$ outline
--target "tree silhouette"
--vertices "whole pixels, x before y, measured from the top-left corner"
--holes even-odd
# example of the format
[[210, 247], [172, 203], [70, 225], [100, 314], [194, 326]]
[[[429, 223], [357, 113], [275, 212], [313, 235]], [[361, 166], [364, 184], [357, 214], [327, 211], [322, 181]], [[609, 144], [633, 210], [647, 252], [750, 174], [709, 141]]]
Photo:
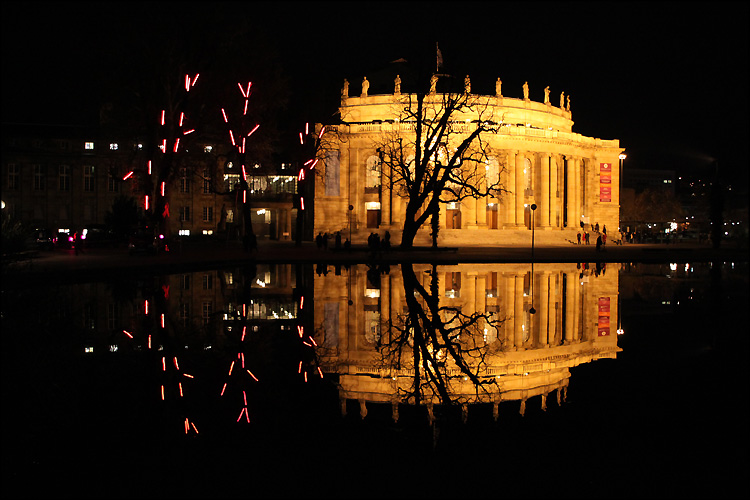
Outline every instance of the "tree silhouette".
[[470, 94], [465, 87], [456, 91], [456, 83], [452, 77], [443, 74], [450, 91], [439, 93], [435, 91], [438, 75], [433, 75], [430, 85], [424, 82], [415, 93], [405, 94], [395, 110], [398, 126], [383, 135], [376, 145], [381, 158], [385, 178], [391, 183], [394, 191], [407, 199], [401, 245], [404, 249], [412, 246], [419, 228], [431, 217], [433, 247], [437, 245], [439, 212], [441, 203], [459, 202], [467, 198], [478, 198], [490, 195], [498, 195], [504, 191], [499, 181], [501, 166], [489, 176], [491, 148], [482, 134], [495, 132], [503, 118], [494, 116], [488, 97]]
[[407, 312], [395, 315], [385, 322], [384, 334], [376, 341], [381, 363], [390, 371], [406, 370], [414, 373], [409, 389], [399, 388], [399, 396], [407, 403], [418, 404], [422, 401], [432, 401], [435, 397], [443, 404], [461, 403], [461, 391], [452, 391], [452, 385], [468, 380], [474, 385], [477, 396], [497, 391], [497, 384], [494, 377], [486, 377], [482, 375], [487, 366], [486, 358], [492, 351], [491, 345], [485, 341], [485, 329], [496, 329], [503, 323], [491, 313], [483, 312], [463, 313], [460, 308], [440, 304], [439, 283], [437, 265], [433, 264], [426, 274], [425, 283], [410, 264], [401, 264]]

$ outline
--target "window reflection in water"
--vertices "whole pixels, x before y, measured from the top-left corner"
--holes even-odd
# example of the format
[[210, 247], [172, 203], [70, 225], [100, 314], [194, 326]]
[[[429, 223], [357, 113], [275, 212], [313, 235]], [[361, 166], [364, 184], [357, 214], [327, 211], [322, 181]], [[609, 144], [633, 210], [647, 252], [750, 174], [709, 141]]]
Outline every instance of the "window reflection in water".
[[[603, 358], [617, 357], [618, 271], [585, 264], [535, 264], [532, 275], [530, 264], [481, 264], [445, 266], [416, 265], [374, 269], [365, 265], [308, 267], [285, 264], [202, 271], [104, 283], [79, 284], [56, 305], [79, 339], [79, 356], [142, 356], [143, 368], [154, 376], [149, 396], [182, 409], [184, 401], [232, 400], [231, 420], [248, 422], [262, 409], [252, 406], [260, 384], [272, 384], [283, 393], [288, 384], [336, 383], [341, 409], [346, 413], [347, 401], [357, 401], [363, 416], [369, 404], [390, 404], [397, 420], [399, 404], [419, 405], [431, 419], [434, 405], [449, 403], [465, 408], [473, 404], [491, 404], [496, 418], [500, 403], [512, 402], [513, 411], [524, 413], [528, 399], [536, 398], [543, 409], [549, 396], [564, 401], [573, 366]], [[174, 417], [187, 433], [200, 432], [202, 415], [179, 410]]]

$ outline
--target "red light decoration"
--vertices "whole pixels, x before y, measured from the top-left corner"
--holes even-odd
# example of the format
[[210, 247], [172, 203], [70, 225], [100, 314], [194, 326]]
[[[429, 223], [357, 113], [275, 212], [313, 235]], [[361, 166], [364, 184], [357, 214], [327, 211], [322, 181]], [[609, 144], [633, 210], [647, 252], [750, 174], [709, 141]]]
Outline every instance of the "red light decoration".
[[220, 394], [220, 396], [223, 396], [226, 388], [227, 387], [227, 383], [225, 383]]
[[300, 142], [301, 145], [304, 145], [303, 135], [301, 131], [299, 134]]
[[161, 115], [161, 125], [164, 126], [165, 124], [165, 110], [162, 110]]
[[169, 203], [165, 203], [165, 205], [163, 213], [163, 217], [168, 218], [169, 218], [170, 214], [169, 213]]
[[319, 139], [322, 138], [323, 132], [324, 134], [325, 127], [324, 125], [321, 129], [318, 137]]
[[232, 362], [229, 369], [228, 375], [231, 375], [233, 368], [235, 362], [233, 360]]
[[231, 141], [233, 146], [236, 146], [236, 143], [232, 132], [230, 129], [229, 133]]
[[124, 332], [128, 337], [132, 339], [133, 337], [133, 335], [129, 332], [125, 330], [123, 330], [123, 334]]
[[258, 129], [260, 125], [259, 124], [255, 124], [257, 125], [249, 132], [247, 136], [249, 137], [251, 135]]
[[258, 380], [256, 376], [255, 378], [255, 376], [248, 368], [247, 371], [249, 375], [250, 373], [250, 376], [257, 382]]
[[126, 180], [134, 175], [134, 171], [131, 171], [123, 177], [123, 181]]
[[244, 340], [246, 334], [246, 331], [247, 327], [245, 326], [244, 325], [241, 339], [241, 341], [245, 341]]
[[248, 99], [245, 100], [243, 115], [246, 115], [248, 106]]
[[183, 132], [183, 135], [187, 135], [196, 131], [194, 130], [196, 129], [193, 129]]
[[298, 334], [300, 337], [301, 339], [303, 336], [303, 326], [301, 325], [297, 325]]
[[221, 111], [225, 121], [225, 123], [228, 123], [228, 119], [225, 111], [223, 107], [221, 110]]
[[298, 181], [300, 181], [304, 180], [304, 169], [301, 169], [298, 175]]
[[179, 122], [179, 126], [181, 127], [183, 126], [184, 118], [185, 117], [184, 112], [181, 112]]
[[162, 357], [162, 365], [163, 371], [166, 371], [166, 368], [165, 357]]
[[162, 181], [161, 186], [161, 196], [164, 196], [165, 194], [165, 183], [166, 182]]
[[179, 383], [178, 384], [180, 397], [181, 397], [185, 396], [183, 395], [183, 391], [181, 382]]
[[180, 138], [177, 138], [175, 143], [173, 151], [176, 153], [178, 150]]
[[300, 310], [304, 309], [303, 308], [304, 302], [304, 296], [301, 296], [300, 299]]
[[303, 362], [301, 361], [299, 362], [298, 373], [301, 373], [302, 371], [302, 366]]
[[[148, 174], [151, 175], [152, 173], [152, 162], [153, 161], [149, 160], [147, 165], [148, 167]], [[165, 142], [166, 144], [166, 139]]]
[[315, 168], [315, 167], [319, 160], [317, 159], [315, 159], [315, 160], [311, 166], [308, 168], [311, 169]]
[[145, 210], [149, 210], [149, 196], [147, 195], [145, 195], [145, 200], [144, 204]]
[[320, 375], [320, 378], [323, 378], [323, 374], [321, 368], [319, 367], [317, 367], [317, 369]]
[[300, 197], [301, 210], [305, 211], [304, 202], [304, 198], [302, 197]]
[[164, 400], [165, 400], [165, 394], [164, 385], [161, 385], [161, 399]]
[[145, 300], [144, 307], [144, 314], [147, 315], [149, 314], [149, 304], [148, 300]]

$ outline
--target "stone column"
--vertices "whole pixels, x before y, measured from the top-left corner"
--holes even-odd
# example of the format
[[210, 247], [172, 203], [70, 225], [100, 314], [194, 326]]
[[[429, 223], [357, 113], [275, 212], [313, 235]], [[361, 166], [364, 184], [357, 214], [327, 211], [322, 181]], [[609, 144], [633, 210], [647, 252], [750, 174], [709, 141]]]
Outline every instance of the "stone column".
[[568, 182], [567, 201], [568, 227], [571, 227], [577, 230], [579, 228], [580, 214], [577, 203], [578, 198], [577, 189], [578, 191], [577, 175], [578, 171], [577, 164], [577, 159], [571, 156], [566, 158], [568, 165]]
[[576, 302], [575, 298], [578, 290], [578, 273], [574, 272], [565, 273], [567, 283], [565, 293], [566, 301], [566, 305], [564, 313], [566, 318], [564, 336], [564, 344], [567, 345], [573, 343], [575, 336], [575, 323], [576, 311], [575, 306]]
[[541, 214], [540, 226], [547, 229], [550, 225], [551, 208], [550, 199], [551, 201], [550, 190], [551, 186], [550, 181], [550, 155], [545, 153], [541, 155], [541, 204]]
[[548, 318], [549, 328], [548, 343], [551, 345], [559, 345], [559, 340], [556, 335], [556, 330], [560, 293], [560, 273], [558, 272], [549, 276], [550, 286], [549, 313]]
[[559, 200], [558, 196], [559, 192], [558, 179], [558, 168], [559, 164], [557, 155], [552, 155], [550, 159], [550, 225], [556, 228], [560, 227], [560, 221], [558, 216], [559, 210]]
[[539, 273], [538, 301], [539, 305], [538, 307], [539, 325], [539, 345], [542, 347], [548, 347], [549, 343], [548, 320], [549, 309], [548, 305], [550, 300], [549, 287], [549, 274], [543, 271]]
[[502, 220], [499, 222], [502, 227], [511, 227], [515, 226], [515, 198], [517, 194], [515, 191], [515, 171], [516, 151], [509, 151], [507, 155], [507, 167], [503, 174], [504, 178], [503, 187], [509, 191], [501, 199], [503, 210]]
[[523, 282], [523, 275], [516, 275], [514, 278], [515, 285], [513, 294], [514, 314], [514, 339], [513, 344], [516, 350], [523, 350], [523, 331], [524, 315]]
[[500, 312], [500, 316], [508, 319], [502, 324], [501, 339], [508, 348], [512, 350], [514, 345], [515, 317], [513, 312], [516, 298], [515, 295], [515, 275], [501, 274], [499, 277], [499, 287], [501, 291], [501, 304], [503, 308]]
[[524, 211], [525, 189], [524, 166], [525, 155], [518, 153], [515, 158], [515, 218], [514, 225], [517, 227], [523, 227], [524, 223]]

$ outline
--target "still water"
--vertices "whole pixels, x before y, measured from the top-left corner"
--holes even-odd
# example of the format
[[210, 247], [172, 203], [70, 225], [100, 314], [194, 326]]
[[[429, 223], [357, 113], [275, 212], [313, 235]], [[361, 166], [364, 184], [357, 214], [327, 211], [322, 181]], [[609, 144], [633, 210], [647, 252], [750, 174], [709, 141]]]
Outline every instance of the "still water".
[[564, 263], [383, 266], [260, 265], [157, 276], [117, 276], [95, 282], [39, 287], [4, 285], [2, 300], [3, 370], [3, 484], [20, 497], [352, 497], [470, 497], [479, 496], [631, 497], [742, 496], [747, 492], [747, 263], [609, 264]]

